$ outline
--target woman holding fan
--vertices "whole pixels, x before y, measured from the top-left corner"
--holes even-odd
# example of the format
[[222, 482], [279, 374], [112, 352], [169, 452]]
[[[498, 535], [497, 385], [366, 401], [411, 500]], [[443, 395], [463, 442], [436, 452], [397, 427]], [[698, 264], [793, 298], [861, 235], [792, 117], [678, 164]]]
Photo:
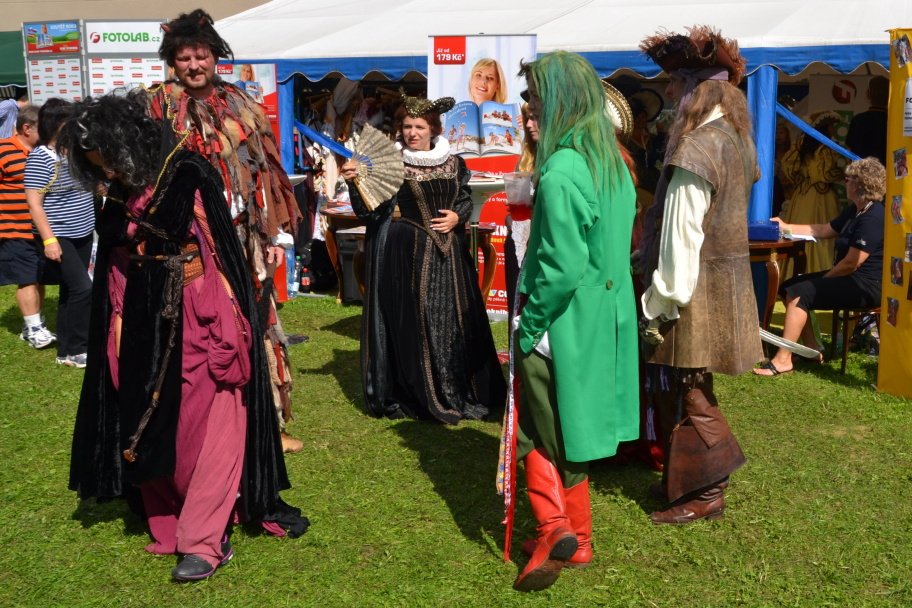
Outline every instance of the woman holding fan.
[[342, 175], [348, 182], [354, 211], [367, 222], [366, 284], [361, 335], [361, 368], [366, 407], [375, 416], [428, 418], [455, 425], [463, 418], [480, 419], [504, 402], [506, 388], [495, 350], [475, 270], [466, 242], [465, 229], [472, 207], [468, 183], [470, 174], [461, 158], [450, 153], [449, 143], [442, 133], [440, 115], [454, 106], [452, 97], [432, 101], [405, 95], [395, 120], [405, 168], [405, 181], [393, 197], [371, 209], [354, 185], [358, 163], [349, 161], [342, 168]]

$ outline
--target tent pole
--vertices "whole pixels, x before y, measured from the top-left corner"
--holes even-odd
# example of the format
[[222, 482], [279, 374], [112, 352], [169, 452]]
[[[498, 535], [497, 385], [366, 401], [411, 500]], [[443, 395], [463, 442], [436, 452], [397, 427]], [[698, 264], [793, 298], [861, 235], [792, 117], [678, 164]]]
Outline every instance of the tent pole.
[[748, 77], [748, 102], [752, 117], [760, 175], [760, 179], [753, 185], [747, 221], [751, 223], [768, 221], [771, 216], [775, 152], [776, 109], [778, 82], [778, 70], [770, 65], [763, 65]]
[[283, 168], [290, 175], [294, 173], [294, 138], [293, 134], [295, 115], [294, 92], [294, 75], [290, 75], [282, 82], [278, 83], [278, 121], [280, 133], [280, 150]]

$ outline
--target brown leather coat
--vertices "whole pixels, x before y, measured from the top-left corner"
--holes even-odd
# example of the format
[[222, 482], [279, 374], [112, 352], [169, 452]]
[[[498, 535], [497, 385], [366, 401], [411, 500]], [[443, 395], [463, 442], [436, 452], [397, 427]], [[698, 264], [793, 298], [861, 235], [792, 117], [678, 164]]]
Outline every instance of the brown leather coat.
[[758, 330], [758, 308], [754, 293], [750, 268], [747, 229], [747, 209], [751, 186], [757, 177], [756, 153], [751, 143], [743, 141], [723, 116], [682, 136], [666, 170], [682, 167], [708, 181], [713, 189], [709, 208], [703, 220], [704, 240], [701, 251], [699, 275], [690, 305], [680, 308], [680, 317], [664, 336], [665, 340], [651, 355], [649, 362], [684, 368], [703, 368], [707, 371], [734, 375], [745, 372], [763, 358]]

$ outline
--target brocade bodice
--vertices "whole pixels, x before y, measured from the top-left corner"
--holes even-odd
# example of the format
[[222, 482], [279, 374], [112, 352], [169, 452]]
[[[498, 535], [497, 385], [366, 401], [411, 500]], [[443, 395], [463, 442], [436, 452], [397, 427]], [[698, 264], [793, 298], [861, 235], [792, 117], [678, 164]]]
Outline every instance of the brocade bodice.
[[402, 218], [428, 228], [431, 219], [439, 216], [439, 211], [444, 209], [453, 210], [459, 191], [459, 183], [457, 179], [458, 166], [456, 157], [450, 156], [441, 164], [428, 167], [405, 164], [405, 180], [397, 196], [398, 208]]

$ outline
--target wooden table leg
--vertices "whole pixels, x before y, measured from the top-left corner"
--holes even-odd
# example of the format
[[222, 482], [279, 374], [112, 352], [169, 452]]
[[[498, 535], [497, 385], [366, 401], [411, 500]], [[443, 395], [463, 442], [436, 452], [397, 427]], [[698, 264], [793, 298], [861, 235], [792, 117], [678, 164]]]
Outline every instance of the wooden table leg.
[[362, 301], [364, 300], [365, 291], [364, 268], [365, 264], [364, 239], [358, 239], [358, 249], [354, 254], [352, 264]]
[[767, 272], [767, 295], [765, 305], [765, 312], [764, 317], [761, 321], [763, 328], [768, 330], [771, 317], [775, 304], [777, 298], [780, 281], [780, 270], [777, 258], [777, 254], [774, 250], [765, 264]]
[[484, 302], [487, 303], [493, 283], [497, 265], [497, 253], [489, 234], [483, 234], [479, 246], [481, 247], [484, 266], [484, 272], [481, 283], [481, 289]]
[[477, 253], [479, 244], [478, 239], [479, 234], [478, 231], [478, 222], [470, 222], [469, 241], [469, 245], [476, 273], [478, 269], [478, 253]]
[[325, 232], [325, 241], [328, 255], [337, 277], [338, 290], [336, 300], [337, 304], [342, 304], [343, 284], [343, 276], [338, 254], [338, 249], [333, 228], [329, 227]]

